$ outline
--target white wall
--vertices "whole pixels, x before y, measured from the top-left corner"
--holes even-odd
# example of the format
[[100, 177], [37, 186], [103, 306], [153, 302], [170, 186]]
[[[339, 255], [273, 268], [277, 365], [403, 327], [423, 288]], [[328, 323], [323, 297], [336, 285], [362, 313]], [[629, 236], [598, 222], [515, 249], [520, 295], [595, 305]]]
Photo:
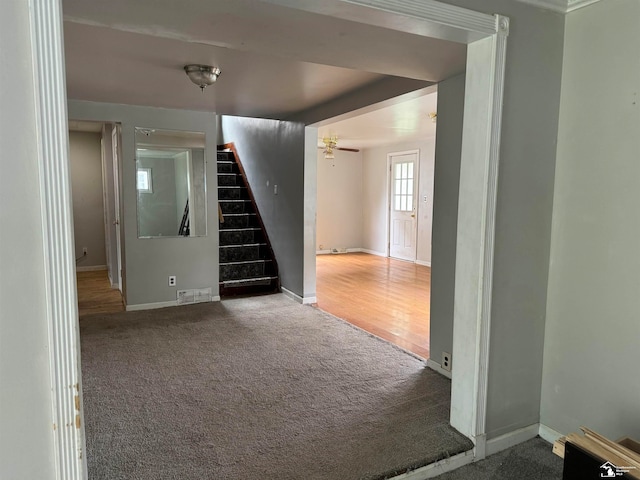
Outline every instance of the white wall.
[[50, 353], [48, 349], [47, 300], [45, 289], [45, 264], [37, 144], [38, 132], [36, 127], [33, 71], [29, 14], [30, 3], [22, 0], [5, 0], [0, 7], [0, 62], [6, 66], [0, 73], [0, 162], [0, 304], [0, 478], [54, 480], [56, 476], [53, 430]]
[[[68, 100], [69, 117], [74, 119], [118, 123], [122, 124], [122, 157], [120, 167], [123, 217], [120, 224], [124, 229], [124, 272], [126, 276], [126, 303], [128, 309], [133, 306], [176, 301], [176, 291], [180, 289], [203, 288], [211, 287], [214, 295], [218, 295], [219, 289], [217, 199], [213, 192], [217, 192], [216, 164], [216, 118], [214, 113], [121, 105]], [[135, 126], [159, 129], [204, 132], [206, 136], [205, 156], [207, 176], [207, 207], [208, 233], [206, 237], [190, 237], [151, 239], [138, 238], [137, 231], [136, 199]], [[177, 275], [177, 287], [168, 287], [168, 275]]]
[[560, 113], [544, 357], [541, 422], [563, 434], [585, 425], [614, 439], [625, 434], [640, 438], [640, 376], [637, 369], [640, 364], [640, 256], [638, 252], [640, 233], [640, 187], [640, 3], [636, 0], [607, 0], [573, 12], [566, 19], [565, 46]]
[[363, 152], [355, 152], [335, 151], [335, 160], [325, 160], [322, 150], [318, 149], [317, 158], [317, 224], [316, 247], [318, 251], [325, 251], [335, 248], [362, 248], [363, 242]]
[[76, 263], [76, 268], [100, 266], [106, 266], [106, 259], [104, 217], [101, 142], [102, 134], [89, 132], [69, 132], [69, 143], [70, 167], [73, 208], [75, 255], [77, 259], [83, 255], [83, 248], [87, 248], [87, 256], [79, 259]]
[[[417, 217], [418, 221], [417, 262], [431, 265], [431, 241], [433, 202], [433, 183], [435, 138], [428, 138], [423, 141], [402, 143], [388, 146], [365, 149], [363, 155], [363, 249], [371, 251], [385, 256], [388, 230], [388, 176], [387, 155], [391, 153], [418, 149], [420, 158]], [[423, 201], [423, 196], [427, 196], [427, 202]]]

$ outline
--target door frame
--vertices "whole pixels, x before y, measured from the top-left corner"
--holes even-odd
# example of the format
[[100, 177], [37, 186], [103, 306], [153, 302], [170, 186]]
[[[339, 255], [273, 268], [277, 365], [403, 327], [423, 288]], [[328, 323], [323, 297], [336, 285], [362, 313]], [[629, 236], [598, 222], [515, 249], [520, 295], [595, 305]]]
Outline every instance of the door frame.
[[[417, 194], [419, 190], [420, 156], [420, 149], [409, 150], [396, 152], [391, 152], [387, 154], [387, 166], [386, 170], [387, 174], [386, 217], [386, 257], [391, 259], [390, 251], [391, 227], [391, 214], [393, 186], [392, 157], [409, 154], [416, 154], [416, 163], [414, 175], [414, 192]], [[419, 202], [416, 195], [414, 195], [416, 214], [416, 227], [414, 235], [415, 255], [414, 264], [417, 259], [418, 222], [418, 214]]]
[[121, 213], [121, 203], [120, 172], [119, 164], [121, 156], [121, 136], [119, 124], [114, 123], [112, 126], [111, 138], [112, 146], [112, 158], [111, 160], [113, 172], [114, 194], [114, 218], [113, 222], [115, 227], [115, 236], [117, 263], [117, 270], [116, 275], [118, 288], [123, 296], [123, 302], [126, 297], [124, 294], [122, 268], [123, 263], [122, 252]]
[[[432, 0], [404, 4], [395, 0], [337, 0], [320, 3], [314, 0], [260, 0], [388, 28], [413, 29], [418, 34], [467, 44], [467, 60], [461, 165], [454, 311], [453, 372], [451, 398], [451, 425], [475, 443], [473, 459], [482, 459], [486, 454], [486, 413], [496, 202], [507, 38], [509, 30], [509, 18], [498, 15], [489, 15]], [[44, 285], [49, 301], [46, 320], [49, 332], [48, 347], [51, 367], [52, 419], [57, 428], [53, 430], [56, 479], [82, 480], [87, 478], [86, 454], [80, 361], [79, 328], [75, 289], [75, 273], [68, 156], [67, 106], [61, 0], [29, 0], [34, 78], [35, 109], [42, 209], [45, 274]], [[305, 246], [315, 249], [315, 229], [309, 227], [304, 234]], [[305, 224], [312, 224], [307, 215], [315, 215], [315, 207], [305, 205]], [[314, 269], [316, 265], [308, 264], [303, 269]]]

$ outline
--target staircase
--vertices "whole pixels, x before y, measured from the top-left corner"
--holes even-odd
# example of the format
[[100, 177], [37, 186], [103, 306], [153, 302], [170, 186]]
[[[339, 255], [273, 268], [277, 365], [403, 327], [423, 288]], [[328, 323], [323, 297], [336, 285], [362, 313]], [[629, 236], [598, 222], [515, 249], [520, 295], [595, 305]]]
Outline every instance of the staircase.
[[226, 296], [275, 292], [279, 291], [279, 281], [277, 264], [256, 205], [241, 164], [232, 149], [228, 148], [217, 152], [218, 199], [223, 221], [219, 224], [220, 262], [220, 296]]

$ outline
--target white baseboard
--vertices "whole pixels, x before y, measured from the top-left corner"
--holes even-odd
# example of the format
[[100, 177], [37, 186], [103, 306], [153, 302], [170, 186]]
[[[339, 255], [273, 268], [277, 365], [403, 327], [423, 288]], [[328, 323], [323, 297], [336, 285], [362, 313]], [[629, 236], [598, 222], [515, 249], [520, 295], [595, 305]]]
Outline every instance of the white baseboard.
[[552, 444], [559, 438], [563, 436], [561, 433], [543, 424], [539, 424], [539, 428], [538, 435], [543, 439]]
[[126, 307], [126, 311], [135, 311], [156, 309], [168, 307], [177, 306], [177, 299], [172, 301], [141, 304], [127, 305]]
[[489, 440], [486, 443], [486, 455], [488, 456], [524, 442], [536, 437], [539, 432], [539, 424], [536, 423]]
[[361, 252], [369, 254], [378, 256], [387, 257], [387, 256], [386, 252], [380, 252], [372, 250], [366, 249], [361, 249]]
[[284, 295], [298, 303], [305, 305], [315, 303], [317, 303], [317, 298], [315, 295], [302, 297], [287, 289], [281, 286], [281, 290]]
[[433, 478], [437, 476], [451, 471], [473, 462], [474, 458], [472, 451], [468, 451], [417, 469], [391, 478], [390, 480], [423, 480]]
[[427, 366], [433, 370], [437, 372], [450, 379], [452, 378], [451, 372], [443, 369], [441, 365], [431, 359], [427, 359]]
[[[361, 248], [346, 248], [346, 252], [338, 252], [335, 254], [346, 253], [359, 253], [365, 251]], [[325, 249], [323, 250], [318, 250], [316, 251], [316, 255], [323, 255], [335, 253], [330, 249]]]
[[[170, 307], [174, 306], [178, 306], [177, 300], [172, 301], [142, 304], [126, 305], [126, 311], [132, 311], [149, 310]], [[221, 301], [221, 296], [212, 296], [211, 302]], [[181, 306], [194, 305], [197, 303], [190, 303]], [[209, 302], [198, 302], [201, 303], [211, 303]]]
[[76, 267], [76, 272], [100, 271], [107, 270], [107, 266], [105, 265], [96, 265], [92, 266], [84, 266]]
[[424, 266], [431, 267], [431, 262], [429, 261], [425, 261], [417, 260], [414, 262], [418, 265]]

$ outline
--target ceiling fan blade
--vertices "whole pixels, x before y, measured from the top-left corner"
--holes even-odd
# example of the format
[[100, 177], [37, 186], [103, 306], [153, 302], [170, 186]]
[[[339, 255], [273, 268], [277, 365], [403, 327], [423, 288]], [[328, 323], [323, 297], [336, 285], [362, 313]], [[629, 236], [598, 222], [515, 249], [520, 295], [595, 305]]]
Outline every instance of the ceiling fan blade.
[[336, 147], [335, 149], [344, 151], [353, 152], [358, 152], [361, 150], [352, 148], [346, 148]]

